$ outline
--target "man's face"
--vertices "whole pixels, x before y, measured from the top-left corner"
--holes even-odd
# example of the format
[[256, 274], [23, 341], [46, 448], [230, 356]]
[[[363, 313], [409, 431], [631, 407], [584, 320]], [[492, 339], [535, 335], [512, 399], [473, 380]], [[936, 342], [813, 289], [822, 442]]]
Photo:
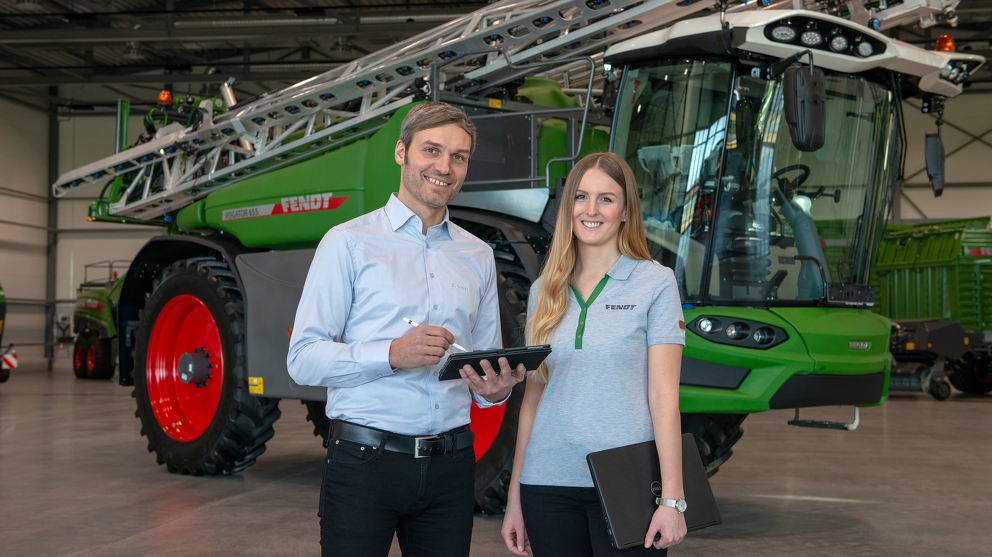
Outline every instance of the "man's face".
[[456, 124], [447, 124], [442, 126], [419, 131], [415, 133], [408, 149], [398, 140], [395, 152], [395, 161], [402, 167], [401, 180], [401, 193], [406, 193], [414, 200], [428, 207], [436, 208], [443, 207], [454, 198], [461, 188], [467, 172], [471, 146], [471, 136]]

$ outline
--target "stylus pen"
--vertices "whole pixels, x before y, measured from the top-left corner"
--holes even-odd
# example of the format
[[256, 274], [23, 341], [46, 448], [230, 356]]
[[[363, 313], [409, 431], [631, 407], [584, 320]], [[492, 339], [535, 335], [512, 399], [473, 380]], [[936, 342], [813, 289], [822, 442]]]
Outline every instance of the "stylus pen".
[[[412, 326], [415, 327], [419, 326], [420, 324], [413, 321], [409, 319], [404, 317], [403, 321]], [[458, 349], [464, 352], [469, 352], [464, 348], [456, 343], [451, 343], [450, 346]]]

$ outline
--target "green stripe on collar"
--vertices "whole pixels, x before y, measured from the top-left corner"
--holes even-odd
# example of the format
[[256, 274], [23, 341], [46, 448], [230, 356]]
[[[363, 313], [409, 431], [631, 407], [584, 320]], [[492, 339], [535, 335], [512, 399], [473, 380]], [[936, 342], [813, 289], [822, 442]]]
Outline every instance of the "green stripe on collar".
[[582, 349], [582, 338], [584, 331], [585, 321], [587, 318], [587, 310], [595, 300], [604, 288], [610, 278], [608, 274], [604, 276], [595, 288], [587, 301], [583, 301], [581, 294], [574, 285], [569, 284], [581, 309], [578, 326], [577, 327], [575, 341], [575, 349]]

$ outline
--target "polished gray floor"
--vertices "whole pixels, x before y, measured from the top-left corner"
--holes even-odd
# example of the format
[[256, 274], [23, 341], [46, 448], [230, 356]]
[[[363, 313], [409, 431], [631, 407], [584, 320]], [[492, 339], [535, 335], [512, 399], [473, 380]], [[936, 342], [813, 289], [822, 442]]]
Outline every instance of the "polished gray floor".
[[[318, 555], [316, 511], [322, 449], [298, 401], [284, 401], [275, 436], [256, 465], [232, 477], [196, 478], [169, 474], [146, 449], [129, 391], [113, 382], [77, 381], [62, 363], [54, 373], [18, 369], [8, 383], [0, 384], [0, 556], [167, 556]], [[749, 417], [734, 456], [711, 482], [725, 521], [721, 526], [691, 535], [670, 555], [992, 555], [992, 478], [992, 398], [958, 395], [939, 403], [922, 394], [897, 394], [883, 407], [862, 410], [860, 427], [854, 432], [802, 429], [785, 425], [792, 412], [771, 412]], [[508, 555], [499, 537], [500, 518], [476, 518], [472, 556]], [[804, 418], [850, 420], [853, 410], [830, 408], [804, 413]]]

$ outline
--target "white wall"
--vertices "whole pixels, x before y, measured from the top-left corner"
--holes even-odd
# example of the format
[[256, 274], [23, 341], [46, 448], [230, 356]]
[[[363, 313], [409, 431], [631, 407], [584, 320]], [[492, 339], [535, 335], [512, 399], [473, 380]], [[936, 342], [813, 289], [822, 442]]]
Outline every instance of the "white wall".
[[[921, 210], [923, 215], [903, 199], [900, 206], [902, 219], [957, 219], [992, 215], [992, 94], [969, 94], [946, 100], [944, 117], [945, 124], [941, 131], [946, 156], [945, 167], [945, 181], [947, 185], [941, 197], [934, 199], [924, 167], [924, 133], [936, 131], [935, 117], [920, 111], [921, 100], [915, 98], [903, 103], [908, 142], [906, 168], [907, 186], [904, 190], [906, 196]], [[954, 129], [950, 123], [964, 131]], [[982, 140], [976, 140], [971, 136], [978, 136]]]
[[[0, 187], [40, 196], [47, 196], [48, 168], [48, 115], [0, 99], [0, 170]], [[44, 300], [46, 296], [47, 252], [47, 231], [0, 223], [0, 280], [7, 298]], [[8, 301], [7, 314], [3, 328], [3, 344], [44, 343], [45, 306], [14, 304]], [[27, 199], [8, 195], [0, 191], [0, 220], [45, 226], [47, 222], [47, 202], [42, 199]], [[43, 356], [43, 346], [30, 347], [17, 348], [21, 361], [40, 360]]]
[[[59, 299], [74, 299], [79, 285], [84, 279], [84, 268], [87, 264], [108, 260], [130, 260], [151, 237], [162, 233], [162, 228], [87, 221], [87, 209], [92, 200], [100, 194], [101, 184], [81, 188], [59, 200], [59, 228], [73, 230], [60, 234], [57, 248], [58, 258], [55, 296]], [[65, 172], [113, 154], [114, 148], [116, 118], [112, 116], [69, 118], [59, 121], [59, 173]], [[129, 139], [132, 144], [143, 130], [140, 116], [133, 116], [129, 122]], [[71, 314], [73, 309], [71, 304], [59, 304], [57, 314]]]

